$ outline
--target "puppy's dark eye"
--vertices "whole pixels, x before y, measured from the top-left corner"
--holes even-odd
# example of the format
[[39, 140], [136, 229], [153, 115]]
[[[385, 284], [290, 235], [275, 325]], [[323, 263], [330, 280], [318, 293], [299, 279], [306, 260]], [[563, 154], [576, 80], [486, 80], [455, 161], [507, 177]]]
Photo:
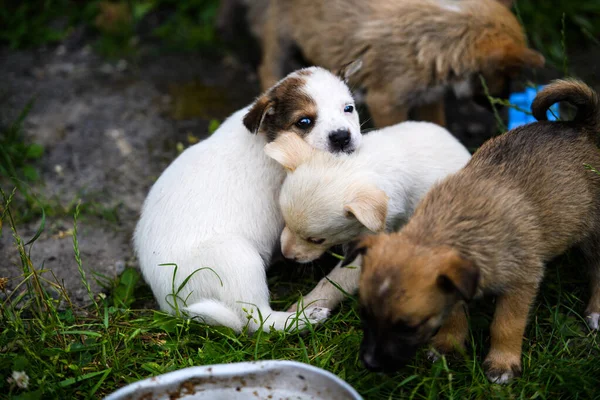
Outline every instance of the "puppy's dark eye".
[[313, 123], [312, 119], [307, 117], [303, 117], [296, 122], [296, 126], [299, 128], [304, 129], [308, 129]]
[[348, 113], [352, 113], [354, 110], [354, 106], [350, 105], [346, 105], [344, 109], [344, 112]]
[[315, 238], [309, 237], [311, 238], [307, 238], [307, 241], [312, 244], [319, 245], [325, 242], [325, 238]]

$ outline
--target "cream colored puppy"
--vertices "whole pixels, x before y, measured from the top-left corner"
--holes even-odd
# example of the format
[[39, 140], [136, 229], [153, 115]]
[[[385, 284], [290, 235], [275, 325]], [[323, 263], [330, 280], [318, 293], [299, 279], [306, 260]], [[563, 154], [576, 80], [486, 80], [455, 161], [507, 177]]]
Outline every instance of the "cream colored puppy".
[[[284, 256], [302, 263], [306, 263], [317, 259], [330, 247], [352, 241], [364, 234], [395, 230], [406, 222], [420, 200], [433, 184], [463, 167], [470, 158], [469, 152], [445, 129], [435, 124], [424, 122], [405, 122], [364, 135], [361, 147], [352, 154], [335, 155], [312, 148], [294, 134], [282, 134], [274, 141], [265, 146], [265, 152], [285, 167], [288, 173], [282, 187], [279, 200], [282, 213], [286, 224], [281, 236], [281, 249]], [[306, 305], [333, 308], [345, 297], [330, 281], [336, 282], [345, 292], [356, 292], [360, 269], [341, 268], [339, 264], [304, 300]]]

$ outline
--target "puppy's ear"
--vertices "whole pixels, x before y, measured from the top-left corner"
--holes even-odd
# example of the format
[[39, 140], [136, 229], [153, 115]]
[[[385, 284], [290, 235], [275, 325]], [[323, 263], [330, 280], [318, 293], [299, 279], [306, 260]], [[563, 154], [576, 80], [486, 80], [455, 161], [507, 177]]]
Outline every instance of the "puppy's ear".
[[488, 65], [492, 68], [510, 69], [533, 68], [540, 68], [544, 66], [545, 62], [544, 56], [540, 53], [532, 49], [512, 43], [508, 43], [500, 47], [491, 50], [488, 55]]
[[248, 130], [253, 134], [257, 134], [266, 116], [274, 112], [273, 105], [275, 104], [265, 95], [264, 95], [257, 99], [246, 115], [244, 116], [243, 123]]
[[341, 79], [347, 84], [351, 76], [357, 72], [362, 68], [362, 60], [363, 59], [359, 58], [341, 67], [338, 71], [336, 75]]
[[371, 45], [367, 45], [364, 49], [361, 50], [356, 58], [352, 61], [344, 65], [338, 70], [336, 75], [346, 83], [348, 83], [351, 76], [358, 72], [362, 68], [363, 64], [363, 57], [365, 53], [369, 50], [370, 46]]
[[342, 262], [341, 267], [345, 267], [349, 265], [360, 255], [364, 255], [370, 245], [369, 237], [364, 237], [343, 245], [344, 259]]
[[287, 132], [282, 134], [281, 134], [273, 141], [267, 144], [264, 148], [265, 153], [283, 166], [287, 171], [292, 172], [300, 165], [310, 158], [313, 152], [313, 148], [297, 135], [292, 132]]
[[344, 210], [349, 217], [354, 217], [369, 230], [374, 233], [382, 232], [385, 228], [388, 209], [388, 202], [389, 198], [385, 192], [375, 187], [361, 190], [352, 201], [344, 206]]
[[444, 265], [442, 270], [443, 272], [438, 276], [437, 281], [438, 286], [443, 290], [449, 293], [457, 293], [464, 301], [469, 301], [474, 297], [479, 281], [479, 269], [470, 261], [463, 258], [453, 251], [443, 257], [441, 261]]

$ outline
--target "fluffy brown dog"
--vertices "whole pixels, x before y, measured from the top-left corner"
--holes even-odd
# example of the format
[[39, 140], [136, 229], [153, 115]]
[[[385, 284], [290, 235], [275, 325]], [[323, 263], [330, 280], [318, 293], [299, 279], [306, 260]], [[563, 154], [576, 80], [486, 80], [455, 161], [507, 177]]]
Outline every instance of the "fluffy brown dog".
[[[451, 87], [459, 97], [469, 97], [481, 91], [480, 74], [484, 76], [492, 93], [499, 92], [504, 86], [506, 78], [514, 75], [524, 67], [541, 67], [544, 63], [543, 56], [527, 47], [524, 33], [516, 18], [505, 5], [511, 1], [481, 0], [452, 1], [448, 0], [289, 0], [283, 1], [271, 0], [262, 32], [263, 61], [259, 71], [263, 88], [268, 88], [285, 75], [283, 63], [297, 47], [308, 62], [333, 70], [359, 57], [363, 59], [363, 68], [352, 77], [351, 84], [366, 88], [366, 103], [376, 126], [383, 127], [407, 120], [410, 110], [414, 109], [414, 118], [445, 125], [443, 101], [444, 92]], [[264, 6], [264, 0], [249, 3], [250, 8]]]
[[[586, 310], [588, 325], [597, 330], [600, 311], [600, 176], [585, 168], [585, 164], [600, 168], [600, 154], [597, 148], [597, 138], [600, 128], [598, 97], [592, 89], [578, 81], [556, 81], [539, 93], [532, 106], [534, 115], [540, 122], [521, 127], [488, 141], [474, 155], [466, 167], [432, 188], [417, 207], [413, 217], [399, 233], [367, 237], [348, 255], [351, 260], [363, 252], [360, 298], [365, 330], [361, 357], [369, 369], [397, 369], [413, 355], [417, 348], [430, 340], [435, 349], [443, 353], [463, 345], [469, 331], [463, 303], [485, 294], [497, 295], [495, 315], [491, 327], [491, 347], [484, 364], [488, 378], [495, 382], [506, 382], [521, 371], [521, 347], [528, 314], [544, 273], [544, 264], [573, 246], [580, 246], [587, 258], [593, 294]], [[571, 122], [545, 122], [548, 107], [559, 101], [567, 101], [577, 107], [577, 115]]]

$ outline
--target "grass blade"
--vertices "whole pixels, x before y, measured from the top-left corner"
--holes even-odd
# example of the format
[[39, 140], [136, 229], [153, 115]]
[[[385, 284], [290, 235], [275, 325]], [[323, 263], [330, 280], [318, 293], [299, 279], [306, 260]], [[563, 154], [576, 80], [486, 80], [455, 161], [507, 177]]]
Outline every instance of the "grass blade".
[[58, 383], [59, 388], [60, 387], [66, 387], [74, 384], [94, 377], [103, 374], [107, 374], [107, 371], [110, 372], [111, 368], [109, 368], [105, 370], [88, 373], [80, 376], [79, 377], [69, 378]]

